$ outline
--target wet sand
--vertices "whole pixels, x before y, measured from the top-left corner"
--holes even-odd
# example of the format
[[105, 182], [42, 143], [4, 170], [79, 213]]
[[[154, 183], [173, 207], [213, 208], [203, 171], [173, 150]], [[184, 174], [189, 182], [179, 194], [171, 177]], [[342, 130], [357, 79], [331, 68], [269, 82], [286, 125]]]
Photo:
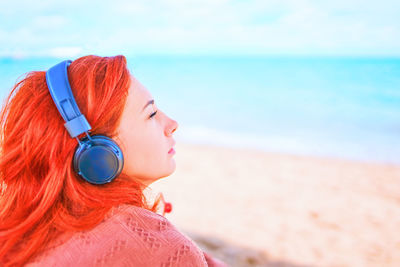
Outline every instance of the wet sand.
[[176, 227], [189, 236], [202, 248], [233, 266], [400, 266], [400, 166], [385, 164], [359, 162], [338, 159], [271, 153], [252, 150], [179, 143], [175, 147], [176, 153], [175, 158], [177, 165], [175, 173], [152, 184], [150, 194], [163, 193], [167, 201], [173, 203], [173, 212], [165, 215]]

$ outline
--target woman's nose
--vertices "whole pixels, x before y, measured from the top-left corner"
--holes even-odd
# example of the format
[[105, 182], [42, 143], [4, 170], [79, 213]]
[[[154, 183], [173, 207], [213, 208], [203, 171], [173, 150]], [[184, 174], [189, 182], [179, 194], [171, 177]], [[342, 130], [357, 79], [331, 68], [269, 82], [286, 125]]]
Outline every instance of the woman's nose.
[[175, 132], [179, 125], [178, 125], [177, 121], [176, 121], [172, 119], [170, 119], [170, 123], [169, 123], [167, 128], [166, 126], [166, 134], [167, 136], [171, 136], [173, 132], [174, 133]]

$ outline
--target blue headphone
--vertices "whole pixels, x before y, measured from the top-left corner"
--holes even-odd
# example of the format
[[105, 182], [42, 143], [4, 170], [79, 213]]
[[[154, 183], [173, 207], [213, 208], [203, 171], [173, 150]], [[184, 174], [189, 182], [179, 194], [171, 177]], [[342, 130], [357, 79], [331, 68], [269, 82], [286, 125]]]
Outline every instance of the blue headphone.
[[[73, 165], [75, 172], [85, 180], [93, 184], [104, 184], [110, 182], [120, 174], [123, 168], [124, 159], [121, 148], [109, 137], [102, 135], [98, 135], [90, 136], [88, 132], [91, 127], [84, 115], [80, 112], [72, 93], [68, 78], [67, 69], [72, 61], [66, 60], [50, 68], [46, 73], [46, 79], [47, 85], [53, 100], [56, 105], [59, 112], [65, 121], [64, 125], [71, 137], [77, 139], [79, 146], [76, 148], [73, 160]], [[79, 140], [78, 136], [85, 132], [86, 137]]]

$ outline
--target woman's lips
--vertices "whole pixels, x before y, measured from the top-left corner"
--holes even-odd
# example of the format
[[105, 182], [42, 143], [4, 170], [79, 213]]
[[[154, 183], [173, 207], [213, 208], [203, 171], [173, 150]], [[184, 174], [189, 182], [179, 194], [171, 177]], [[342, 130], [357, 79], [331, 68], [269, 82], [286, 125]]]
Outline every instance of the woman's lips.
[[175, 148], [171, 148], [168, 152], [168, 154], [175, 154], [176, 153], [174, 149]]

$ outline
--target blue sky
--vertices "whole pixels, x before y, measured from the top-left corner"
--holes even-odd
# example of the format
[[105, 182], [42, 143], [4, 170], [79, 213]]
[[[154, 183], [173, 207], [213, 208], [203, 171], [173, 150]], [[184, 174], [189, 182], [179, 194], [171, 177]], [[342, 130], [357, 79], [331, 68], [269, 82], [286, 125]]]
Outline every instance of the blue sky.
[[257, 0], [249, 1], [227, 0], [149, 0], [79, 1], [75, 0], [63, 1], [2, 1], [0, 7], [0, 56], [22, 57], [51, 56], [59, 57], [92, 54], [108, 55], [115, 54], [135, 55], [140, 54], [228, 54], [304, 55], [400, 56], [400, 1], [390, 0], [375, 1], [367, 0], [337, 0], [333, 1], [311, 0]]

